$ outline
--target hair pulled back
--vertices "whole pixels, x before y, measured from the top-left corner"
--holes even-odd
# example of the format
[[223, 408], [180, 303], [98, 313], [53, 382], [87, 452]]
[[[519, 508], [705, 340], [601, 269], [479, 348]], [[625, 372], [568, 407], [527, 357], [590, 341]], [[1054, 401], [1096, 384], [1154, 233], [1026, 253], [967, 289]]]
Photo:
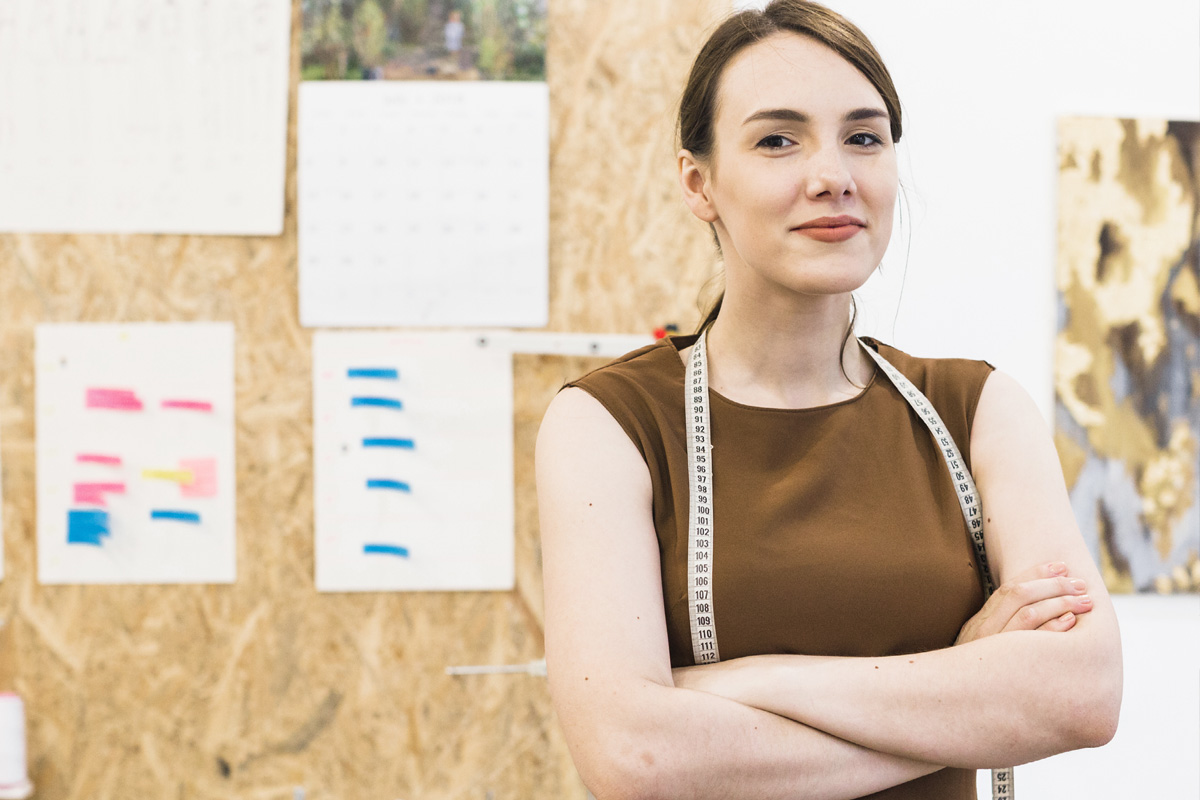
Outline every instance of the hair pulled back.
[[[820, 4], [806, 0], [773, 0], [762, 10], [747, 10], [731, 15], [710, 35], [695, 59], [681, 98], [678, 116], [680, 146], [699, 160], [711, 159], [715, 145], [714, 129], [721, 78], [725, 68], [739, 52], [775, 34], [792, 33], [810, 38], [832, 49], [862, 73], [879, 93], [889, 115], [892, 141], [899, 142], [902, 132], [900, 101], [890, 75], [879, 54], [864, 33], [847, 19]], [[716, 319], [724, 294], [716, 300], [700, 327], [701, 331]]]
[[726, 66], [742, 50], [777, 33], [792, 33], [810, 38], [830, 48], [859, 70], [880, 94], [889, 115], [893, 142], [900, 141], [902, 130], [900, 102], [890, 75], [880, 56], [863, 32], [848, 20], [820, 4], [803, 0], [773, 0], [762, 10], [746, 10], [730, 16], [713, 32], [696, 57], [682, 95], [678, 115], [680, 145], [701, 160], [711, 157], [714, 146], [713, 128], [716, 115], [720, 80]]

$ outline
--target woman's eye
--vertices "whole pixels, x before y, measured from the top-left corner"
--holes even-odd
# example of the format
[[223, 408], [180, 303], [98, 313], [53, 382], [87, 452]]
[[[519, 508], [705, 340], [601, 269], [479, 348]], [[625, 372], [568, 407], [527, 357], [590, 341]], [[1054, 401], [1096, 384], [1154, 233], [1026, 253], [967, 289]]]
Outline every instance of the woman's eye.
[[795, 143], [790, 139], [782, 134], [773, 134], [762, 139], [758, 144], [761, 147], [777, 150]]
[[848, 142], [855, 145], [868, 146], [884, 143], [882, 138], [873, 133], [864, 132], [854, 134], [849, 138]]

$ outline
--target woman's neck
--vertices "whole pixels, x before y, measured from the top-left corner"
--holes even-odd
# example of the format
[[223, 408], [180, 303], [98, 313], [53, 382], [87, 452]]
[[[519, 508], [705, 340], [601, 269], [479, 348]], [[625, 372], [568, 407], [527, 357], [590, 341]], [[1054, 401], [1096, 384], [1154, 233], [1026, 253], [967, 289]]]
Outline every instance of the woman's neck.
[[718, 318], [709, 329], [707, 346], [711, 387], [723, 396], [746, 405], [786, 408], [816, 407], [854, 398], [870, 380], [874, 368], [853, 338], [848, 336], [850, 295], [829, 296], [793, 298], [794, 302], [782, 303], [739, 302], [739, 298], [726, 296]]

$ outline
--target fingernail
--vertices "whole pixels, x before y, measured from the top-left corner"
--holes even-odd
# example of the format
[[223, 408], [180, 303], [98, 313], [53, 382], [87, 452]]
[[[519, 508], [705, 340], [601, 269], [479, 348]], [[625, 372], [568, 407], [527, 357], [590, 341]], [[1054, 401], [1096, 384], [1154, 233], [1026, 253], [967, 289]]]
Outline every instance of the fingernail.
[[1048, 567], [1049, 571], [1054, 574], [1064, 574], [1067, 570], [1065, 563], [1059, 562], [1049, 563]]
[[1066, 612], [1059, 618], [1063, 623], [1070, 622], [1074, 618], [1074, 614], [1071, 612]]
[[1080, 579], [1072, 579], [1070, 582], [1071, 587], [1077, 594], [1081, 594], [1086, 591], [1086, 585], [1084, 581]]
[[1085, 595], [1077, 599], [1079, 603], [1085, 606], [1089, 606], [1092, 604], [1092, 600], [1089, 596]]

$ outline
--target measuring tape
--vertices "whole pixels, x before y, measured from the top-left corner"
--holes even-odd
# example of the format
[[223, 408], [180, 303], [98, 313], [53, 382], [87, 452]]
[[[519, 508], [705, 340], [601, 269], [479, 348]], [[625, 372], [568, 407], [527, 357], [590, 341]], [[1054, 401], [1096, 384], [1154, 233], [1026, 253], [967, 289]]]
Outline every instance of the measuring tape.
[[689, 613], [695, 664], [715, 663], [720, 660], [716, 636], [712, 600], [712, 485], [711, 433], [705, 336], [701, 334], [693, 347], [690, 372], [690, 386], [686, 394], [687, 415], [691, 422], [687, 427], [687, 445], [689, 453], [689, 531], [688, 558]]
[[[720, 659], [715, 627], [713, 599], [713, 494], [712, 443], [707, 368], [706, 335], [702, 333], [693, 345], [687, 377], [685, 400], [689, 477], [688, 606], [694, 660], [697, 665], [715, 663]], [[858, 342], [889, 379], [929, 429], [948, 468], [979, 566], [985, 598], [992, 594], [994, 587], [985, 551], [981, 503], [972, 477], [952, 437], [931, 403], [915, 386], [880, 354], [859, 338]], [[992, 795], [997, 800], [1013, 800], [1013, 769], [993, 769], [992, 774]]]

